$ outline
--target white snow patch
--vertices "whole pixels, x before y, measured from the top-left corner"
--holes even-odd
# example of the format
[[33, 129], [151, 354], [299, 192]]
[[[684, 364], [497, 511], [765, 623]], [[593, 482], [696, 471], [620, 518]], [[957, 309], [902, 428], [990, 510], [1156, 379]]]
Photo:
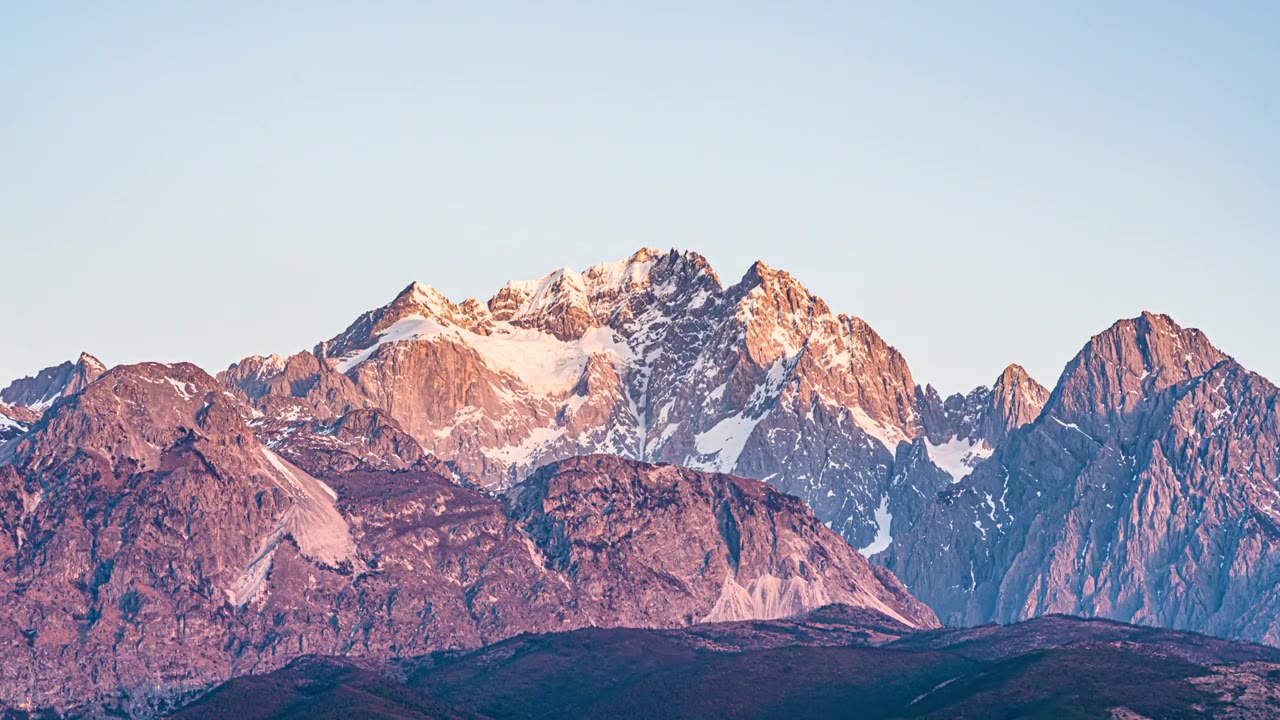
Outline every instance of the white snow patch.
[[165, 380], [182, 396], [184, 400], [191, 400], [194, 396], [195, 388], [189, 383], [176, 380], [170, 377], [166, 377]]
[[48, 409], [52, 404], [62, 397], [62, 391], [60, 390], [51, 396], [29, 405], [27, 407], [32, 410], [41, 413]]
[[569, 397], [565, 402], [564, 407], [566, 416], [571, 416], [577, 413], [577, 412], [588, 399], [587, 395], [576, 395], [576, 394]]
[[958, 482], [968, 476], [979, 462], [991, 456], [993, 450], [986, 446], [985, 442], [954, 437], [939, 446], [925, 440], [930, 460], [938, 467], [951, 475], [953, 483]]
[[515, 327], [507, 323], [497, 323], [490, 335], [480, 335], [461, 328], [443, 325], [433, 320], [418, 315], [400, 319], [380, 334], [373, 345], [341, 359], [337, 364], [337, 370], [344, 373], [368, 359], [384, 344], [444, 337], [474, 348], [492, 369], [511, 374], [533, 389], [552, 392], [563, 390], [577, 382], [590, 356], [599, 352], [609, 356], [615, 366], [620, 368], [633, 357], [630, 349], [608, 328], [592, 328], [579, 339], [566, 342], [546, 333], [535, 330]]
[[681, 423], [677, 422], [665, 426], [661, 432], [654, 446], [661, 446], [668, 442], [675, 433], [679, 430]]
[[724, 419], [708, 430], [695, 436], [695, 446], [698, 453], [704, 456], [714, 455], [714, 459], [705, 462], [692, 458], [687, 459], [685, 465], [693, 469], [717, 472], [730, 472], [736, 464], [748, 438], [755, 427], [767, 414], [754, 418], [749, 418], [740, 413]]
[[593, 296], [603, 291], [612, 291], [625, 292], [648, 284], [650, 275], [654, 264], [654, 260], [638, 260], [633, 257], [623, 260], [595, 265], [587, 269], [582, 275]]
[[868, 435], [880, 442], [891, 454], [895, 452], [899, 443], [908, 440], [906, 436], [899, 428], [879, 422], [873, 419], [860, 407], [853, 407], [851, 411], [854, 422]]
[[869, 557], [887, 549], [892, 542], [891, 530], [892, 516], [888, 509], [888, 496], [882, 496], [878, 507], [873, 514], [877, 525], [876, 536], [868, 546], [858, 549], [864, 557]]
[[[1056, 417], [1050, 416], [1052, 420], [1062, 427], [1074, 430], [1079, 433], [1092, 440], [1093, 438], [1082, 430], [1076, 423], [1067, 423]], [[1194, 431], [1190, 431], [1194, 435]]]
[[486, 456], [508, 464], [520, 465], [526, 463], [533, 454], [547, 445], [563, 436], [565, 432], [565, 428], [555, 428], [546, 427], [533, 429], [527, 438], [519, 444], [485, 451]]
[[363, 362], [375, 353], [379, 347], [385, 344], [435, 336], [445, 331], [445, 327], [434, 321], [421, 316], [411, 316], [400, 319], [378, 335], [375, 343], [364, 349], [340, 359], [336, 366], [337, 372], [345, 373], [357, 365]]
[[589, 357], [594, 354], [603, 353], [619, 368], [632, 357], [630, 349], [615, 337], [614, 332], [607, 328], [592, 328], [578, 340], [563, 342], [551, 335], [533, 330], [499, 327], [490, 335], [484, 336], [462, 331], [463, 339], [479, 351], [491, 367], [511, 373], [532, 388], [554, 391], [566, 388], [577, 382]]

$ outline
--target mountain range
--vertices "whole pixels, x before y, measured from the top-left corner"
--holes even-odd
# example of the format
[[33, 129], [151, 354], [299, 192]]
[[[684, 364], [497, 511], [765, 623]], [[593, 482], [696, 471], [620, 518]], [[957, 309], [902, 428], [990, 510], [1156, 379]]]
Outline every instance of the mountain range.
[[446, 464], [419, 451], [393, 424], [374, 412], [316, 432], [333, 444], [293, 443], [288, 459], [257, 439], [250, 424], [260, 415], [198, 367], [152, 364], [113, 367], [76, 394], [64, 394], [25, 435], [0, 447], [0, 599], [5, 660], [0, 667], [0, 699], [18, 708], [145, 715], [163, 711], [213, 682], [274, 668], [302, 654], [390, 658], [484, 645], [513, 635], [590, 626], [676, 627], [708, 621], [787, 617], [836, 602], [873, 610], [908, 628], [936, 627], [936, 617], [883, 568], [875, 567], [815, 518], [803, 503], [758, 481], [596, 455], [547, 464], [501, 497], [460, 482]]
[[1035, 418], [1048, 393], [1018, 366], [1011, 366], [989, 387], [943, 400], [931, 387], [917, 387], [904, 358], [861, 319], [836, 313], [789, 275], [756, 262], [738, 282], [726, 286], [701, 255], [643, 250], [622, 261], [595, 266], [580, 273], [564, 268], [534, 281], [508, 283], [486, 302], [470, 299], [454, 304], [431, 288], [413, 283], [385, 306], [366, 313], [335, 337], [287, 358], [252, 356], [219, 373], [219, 379], [238, 388], [271, 422], [329, 420], [357, 408], [382, 408], [425, 448], [486, 489], [502, 490], [544, 462], [581, 454], [600, 453], [762, 479], [801, 499], [857, 548], [869, 548], [885, 530], [876, 511], [894, 503], [893, 471], [898, 443], [923, 438], [932, 463], [959, 480], [1013, 428]]
[[1215, 348], [1204, 335], [1151, 312], [1119, 322], [1088, 341], [1050, 390], [1012, 364], [988, 386], [948, 397], [914, 380], [905, 359], [862, 320], [834, 312], [790, 275], [758, 263], [727, 285], [697, 253], [642, 250], [621, 261], [504, 285], [489, 299], [454, 302], [417, 282], [313, 348], [287, 356], [250, 356], [212, 377], [196, 366], [146, 363], [109, 369], [89, 354], [0, 389], [0, 585], [12, 650], [0, 670], [0, 701], [16, 708], [150, 714], [169, 710], [219, 681], [274, 670], [307, 654], [361, 658], [380, 666], [433, 652], [471, 650], [523, 633], [553, 633], [585, 627], [685, 628], [726, 621], [776, 621], [837, 603], [909, 633], [1066, 613], [1278, 645], [1280, 430], [1276, 387]]

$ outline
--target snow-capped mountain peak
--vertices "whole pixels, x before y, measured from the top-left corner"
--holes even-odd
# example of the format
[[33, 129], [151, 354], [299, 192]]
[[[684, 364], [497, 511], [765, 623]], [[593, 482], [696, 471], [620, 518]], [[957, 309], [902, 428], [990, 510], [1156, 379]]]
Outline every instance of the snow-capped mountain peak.
[[491, 487], [504, 487], [543, 462], [586, 453], [603, 453], [762, 478], [809, 501], [819, 516], [862, 546], [877, 532], [874, 511], [886, 491], [898, 445], [925, 433], [915, 385], [904, 358], [861, 319], [837, 313], [788, 273], [756, 261], [735, 284], [725, 287], [704, 257], [695, 253], [643, 249], [626, 258], [577, 271], [562, 267], [535, 280], [507, 282], [486, 304], [471, 300], [455, 303], [429, 287], [414, 282], [387, 305], [364, 314], [339, 335], [316, 346], [316, 361], [295, 360], [287, 381], [258, 378], [245, 361], [223, 375], [256, 402], [281, 394], [304, 401], [320, 416], [360, 407], [382, 408], [430, 452], [454, 462], [466, 474]]

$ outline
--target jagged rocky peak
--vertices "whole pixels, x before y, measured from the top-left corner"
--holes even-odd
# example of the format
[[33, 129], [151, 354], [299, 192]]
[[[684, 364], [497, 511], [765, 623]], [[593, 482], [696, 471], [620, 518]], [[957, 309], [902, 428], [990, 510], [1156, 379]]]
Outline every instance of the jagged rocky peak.
[[991, 386], [980, 386], [965, 394], [954, 394], [943, 400], [932, 384], [917, 390], [926, 435], [932, 444], [942, 444], [953, 438], [985, 442], [988, 447], [993, 447], [1004, 440], [1010, 431], [1036, 420], [1048, 397], [1049, 391], [1041, 385], [1023, 368], [1016, 364], [1010, 364], [1000, 374]]
[[997, 379], [990, 391], [990, 407], [984, 418], [978, 431], [979, 436], [993, 446], [1003, 441], [1011, 431], [1036, 420], [1049, 397], [1049, 390], [1038, 382], [1023, 368], [1016, 364], [1009, 364]]
[[1104, 434], [1117, 418], [1134, 412], [1143, 399], [1174, 385], [1205, 374], [1213, 367], [1230, 358], [1210, 343], [1206, 336], [1197, 329], [1184, 329], [1166, 315], [1143, 312], [1139, 317], [1119, 321], [1089, 341], [1068, 364], [1046, 405], [1045, 412], [1066, 423], [1079, 425], [1092, 435]]
[[0, 391], [0, 404], [25, 407], [41, 413], [59, 399], [77, 393], [106, 371], [106, 367], [101, 361], [89, 354], [82, 352], [75, 362], [68, 361], [42, 370], [34, 376], [18, 379]]
[[495, 320], [510, 322], [513, 326], [543, 331], [565, 342], [581, 338], [589, 329], [609, 324], [618, 309], [619, 301], [632, 293], [649, 287], [651, 273], [657, 260], [664, 256], [661, 252], [645, 248], [621, 261], [595, 265], [580, 273], [566, 267], [532, 281], [510, 281], [487, 304]]
[[788, 273], [757, 261], [726, 295], [737, 298], [736, 317], [745, 325], [744, 346], [751, 360], [766, 369], [782, 361], [799, 380], [800, 394], [815, 396], [824, 402], [854, 410], [853, 422], [892, 454], [898, 442], [910, 439], [921, 432], [914, 397], [915, 385], [904, 357], [859, 317], [833, 313], [825, 302]]
[[525, 283], [508, 283], [502, 290], [504, 303], [491, 300], [490, 307], [498, 307], [504, 311], [495, 315], [510, 322], [515, 326], [545, 332], [563, 341], [571, 341], [579, 338], [588, 330], [599, 325], [592, 311], [585, 280], [582, 275], [568, 268], [562, 268], [538, 280]]
[[446, 477], [461, 480], [443, 461], [424, 452], [419, 443], [406, 433], [397, 421], [382, 410], [369, 408], [353, 409], [335, 420], [319, 420], [299, 407], [285, 407], [249, 422], [256, 436], [271, 450], [313, 476], [320, 477], [356, 471], [403, 471], [414, 468], [424, 468]]
[[107, 366], [98, 359], [86, 352], [81, 352], [74, 364], [76, 368], [95, 379], [107, 370]]
[[252, 356], [230, 366], [218, 375], [218, 379], [238, 387], [250, 398], [254, 399], [270, 393], [288, 396], [294, 395], [298, 390], [297, 384], [304, 382], [321, 370], [321, 364], [312, 353], [300, 352], [285, 358], [275, 354], [267, 356]]
[[217, 376], [218, 380], [235, 388], [259, 411], [279, 420], [292, 421], [304, 415], [316, 419], [333, 420], [354, 408], [368, 407], [371, 403], [355, 386], [351, 380], [336, 370], [330, 360], [311, 352], [299, 352], [285, 358], [275, 355], [265, 357], [253, 356], [232, 365]]
[[956, 393], [944, 398], [931, 383], [921, 388], [917, 388], [916, 394], [925, 437], [933, 444], [944, 444], [953, 438], [976, 439], [980, 436], [979, 428], [990, 405], [992, 389], [986, 386], [979, 386], [966, 394]]
[[823, 300], [812, 293], [792, 275], [784, 270], [772, 268], [762, 261], [757, 259], [748, 269], [739, 284], [747, 292], [759, 290], [759, 293], [775, 295], [790, 308], [812, 310], [814, 315], [830, 314], [830, 310]]
[[876, 530], [870, 516], [882, 494], [897, 444], [921, 434], [913, 382], [905, 360], [860, 318], [834, 314], [824, 302], [788, 274], [758, 261], [733, 286], [724, 286], [705, 258], [693, 252], [642, 250], [622, 260], [575, 271], [563, 268], [534, 281], [509, 283], [484, 305], [471, 300], [455, 305], [432, 289], [412, 283], [388, 305], [365, 313], [339, 335], [316, 346], [314, 357], [296, 361], [297, 377], [286, 363], [250, 359], [223, 375], [274, 421], [254, 425], [274, 434], [308, 414], [326, 424], [355, 408], [383, 408], [428, 452], [454, 462], [463, 473], [492, 488], [506, 487], [542, 463], [585, 453], [603, 453], [764, 478], [810, 502], [842, 532], [864, 544]]
[[1269, 381], [1244, 369], [1210, 344], [1200, 331], [1181, 328], [1167, 316], [1148, 314], [1119, 322], [1090, 340], [1068, 365], [1038, 418], [1007, 436], [991, 461], [978, 465], [964, 481], [938, 494], [923, 506], [911, 528], [882, 560], [949, 623], [1003, 622], [1059, 611], [1186, 629], [1280, 644], [1280, 594], [1274, 579], [1280, 575], [1280, 415], [1280, 394]]
[[115, 367], [46, 412], [42, 429], [15, 442], [11, 449], [15, 463], [21, 467], [32, 465], [46, 472], [59, 462], [83, 461], [84, 453], [112, 473], [158, 468], [162, 453], [198, 433], [229, 434], [243, 438], [251, 436], [234, 406], [239, 402], [202, 369], [186, 362], [172, 365], [144, 363]]
[[980, 386], [965, 394], [954, 394], [943, 400], [932, 384], [916, 390], [916, 396], [923, 427], [925, 448], [932, 462], [958, 481], [967, 476], [979, 462], [986, 459], [1008, 436], [1010, 432], [1036, 420], [1050, 393], [1037, 382], [1020, 365], [1012, 364], [1004, 369], [990, 387]]
[[78, 393], [106, 371], [105, 364], [87, 353], [81, 353], [75, 362], [67, 362], [43, 370], [31, 377], [19, 379], [0, 391], [0, 444], [16, 439], [28, 431], [55, 402]]
[[[30, 433], [0, 449], [0, 556], [0, 602], [14, 621], [0, 632], [13, 666], [26, 668], [25, 679], [0, 678], [0, 705], [67, 706], [103, 694], [119, 694], [124, 686], [153, 688], [137, 697], [170, 692], [198, 677], [226, 675], [236, 632], [227, 621], [264, 590], [276, 551], [282, 548], [311, 564], [312, 573], [360, 571], [348, 525], [337, 510], [332, 490], [259, 444], [244, 423], [241, 399], [194, 365], [147, 363], [114, 367], [78, 393], [56, 403]], [[236, 623], [254, 622], [251, 615], [240, 615]], [[131, 712], [155, 715], [136, 706]]]
[[388, 305], [374, 328], [374, 334], [384, 332], [397, 322], [410, 317], [419, 317], [465, 328], [483, 335], [493, 323], [487, 308], [474, 298], [469, 298], [460, 303], [455, 304], [433, 287], [413, 282]]
[[778, 357], [796, 357], [816, 327], [829, 326], [824, 328], [828, 333], [836, 331], [829, 309], [822, 299], [811, 293], [787, 272], [773, 269], [757, 260], [748, 270], [738, 284], [728, 290], [728, 295], [737, 299], [737, 315], [746, 325], [746, 348], [760, 364], [767, 366]]

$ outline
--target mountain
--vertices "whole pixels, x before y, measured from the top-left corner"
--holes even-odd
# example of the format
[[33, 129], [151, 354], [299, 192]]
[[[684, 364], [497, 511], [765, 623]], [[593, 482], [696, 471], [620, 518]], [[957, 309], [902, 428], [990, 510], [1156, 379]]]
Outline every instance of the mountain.
[[1276, 592], [1280, 571], [1274, 560], [1277, 434], [1274, 386], [1216, 349], [1203, 334], [1151, 313], [1120, 322], [1085, 345], [1050, 393], [1018, 365], [1009, 365], [989, 386], [945, 398], [932, 387], [916, 385], [905, 360], [862, 320], [833, 312], [789, 275], [756, 262], [737, 283], [723, 285], [704, 259], [692, 253], [642, 251], [621, 262], [596, 266], [580, 273], [564, 268], [533, 282], [509, 283], [488, 301], [453, 302], [417, 283], [330, 340], [287, 360], [251, 357], [221, 375], [269, 418], [275, 405], [326, 423], [354, 407], [381, 409], [430, 453], [444, 459], [460, 481], [498, 490], [528, 476], [536, 465], [586, 453], [604, 453], [758, 478], [807, 502], [818, 518], [897, 576], [948, 623], [1009, 622], [1057, 612], [1092, 615], [1280, 644]]
[[63, 396], [26, 435], [0, 447], [0, 640], [9, 648], [0, 664], [0, 702], [17, 709], [152, 715], [217, 682], [252, 672], [266, 672], [308, 653], [385, 661], [437, 651], [479, 647], [520, 633], [541, 633], [587, 626], [682, 627], [713, 620], [785, 617], [835, 601], [866, 609], [899, 628], [935, 628], [937, 619], [882, 568], [874, 568], [795, 500], [757, 481], [602, 456], [569, 459], [543, 467], [501, 497], [467, 485], [449, 466], [428, 455], [382, 411], [353, 409], [329, 425], [306, 420], [275, 426], [234, 391], [190, 364], [116, 366], [77, 393]]
[[23, 435], [37, 422], [48, 408], [59, 399], [77, 393], [107, 370], [100, 361], [86, 353], [82, 353], [75, 363], [68, 362], [42, 370], [34, 376], [17, 380], [0, 390], [0, 445]]
[[0, 405], [6, 405], [12, 408], [25, 408], [39, 415], [60, 398], [77, 393], [105, 372], [106, 366], [96, 358], [83, 352], [74, 363], [70, 361], [42, 370], [34, 376], [15, 380], [8, 386], [0, 390]]
[[1049, 391], [1033, 379], [1022, 366], [1011, 364], [997, 378], [991, 387], [978, 387], [966, 395], [954, 395], [943, 400], [931, 385], [916, 389], [925, 433], [932, 445], [942, 445], [948, 442], [965, 441], [970, 445], [984, 444], [989, 450], [1004, 441], [1012, 430], [1036, 420], [1049, 396]]
[[23, 406], [10, 406], [0, 405], [0, 444], [24, 434], [40, 417], [40, 413]]
[[333, 659], [304, 658], [270, 674], [232, 680], [175, 714], [179, 718], [340, 717], [346, 708], [377, 709], [392, 717], [595, 718], [814, 717], [915, 718], [1000, 717], [1199, 718], [1271, 717], [1280, 697], [1280, 651], [1181, 633], [1063, 617], [1048, 617], [1012, 626], [906, 633], [867, 634], [868, 617], [834, 605], [790, 621], [735, 623], [670, 631], [631, 629], [587, 629], [564, 633], [520, 636], [471, 653], [431, 657], [393, 667], [368, 668]]
[[424, 447], [473, 482], [498, 491], [512, 485], [541, 463], [597, 452], [761, 479], [804, 500], [818, 516], [857, 547], [874, 548], [890, 493], [898, 442], [928, 437], [925, 455], [958, 479], [1013, 428], [1032, 419], [1045, 391], [1018, 368], [1010, 368], [993, 386], [942, 401], [935, 390], [917, 388], [903, 357], [861, 319], [836, 313], [788, 274], [756, 262], [737, 283], [725, 286], [703, 257], [689, 252], [642, 250], [627, 259], [578, 272], [563, 268], [532, 282], [509, 282], [486, 302], [470, 299], [456, 304], [430, 288], [413, 282], [389, 304], [364, 314], [341, 333], [304, 354], [247, 358], [219, 375], [269, 418], [280, 413], [328, 424], [353, 408], [380, 408]]
[[1119, 322], [1094, 338], [1070, 361], [1038, 418], [1014, 432], [962, 482], [944, 487], [922, 504], [912, 531], [899, 533], [886, 553], [876, 559], [892, 570], [947, 623], [1007, 622], [1052, 613], [1095, 616], [1280, 644], [1280, 489], [1280, 418], [1277, 388], [1216, 349], [1200, 331], [1180, 327], [1167, 316], [1146, 314]]

